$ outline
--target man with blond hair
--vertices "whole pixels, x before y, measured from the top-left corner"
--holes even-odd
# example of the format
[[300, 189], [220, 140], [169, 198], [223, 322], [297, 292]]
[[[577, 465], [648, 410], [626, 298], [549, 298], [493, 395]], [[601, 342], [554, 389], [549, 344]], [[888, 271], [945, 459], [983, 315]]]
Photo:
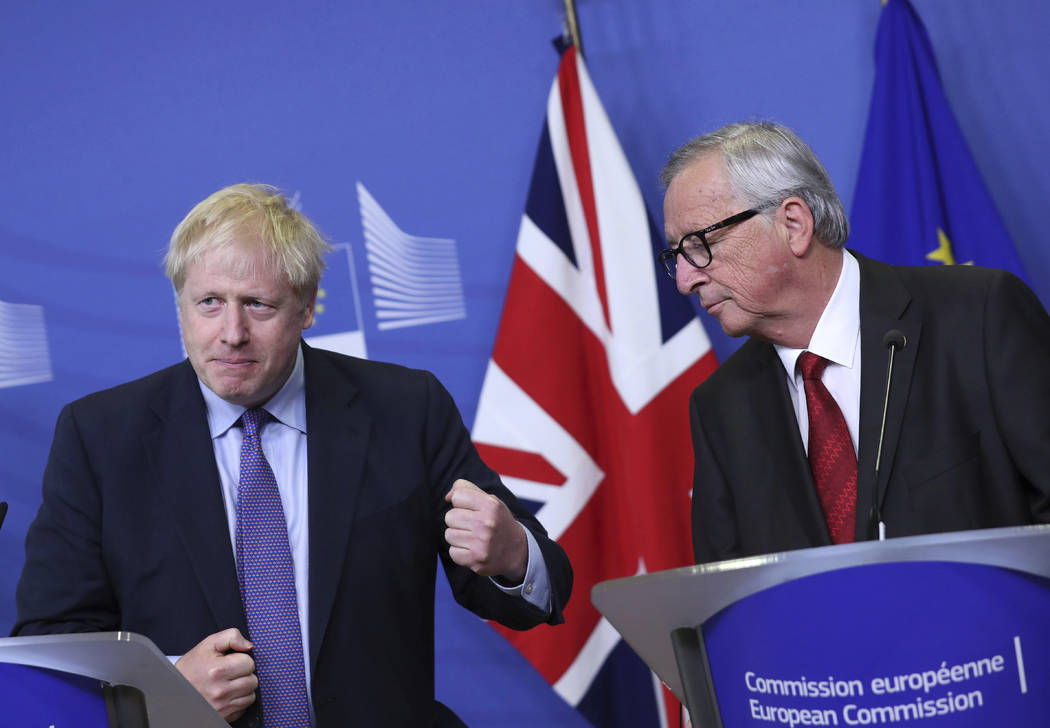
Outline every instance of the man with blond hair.
[[477, 614], [517, 629], [559, 621], [571, 588], [571, 569], [564, 553], [480, 459], [448, 393], [431, 374], [312, 349], [300, 337], [311, 324], [327, 244], [316, 228], [273, 187], [241, 184], [220, 190], [196, 206], [174, 231], [164, 264], [176, 294], [187, 360], [143, 378], [78, 400], [62, 409], [44, 478], [42, 507], [27, 536], [26, 563], [17, 591], [17, 634], [126, 630], [149, 636], [222, 716], [240, 726], [452, 725], [455, 717], [433, 700], [433, 597], [438, 556], [457, 600]]

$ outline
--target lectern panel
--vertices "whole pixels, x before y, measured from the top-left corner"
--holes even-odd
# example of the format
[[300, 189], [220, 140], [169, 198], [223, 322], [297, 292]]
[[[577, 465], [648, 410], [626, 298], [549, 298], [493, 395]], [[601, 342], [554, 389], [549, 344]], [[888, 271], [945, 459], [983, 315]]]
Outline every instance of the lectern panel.
[[978, 563], [907, 562], [866, 565], [824, 572], [783, 583], [737, 601], [705, 622], [703, 632], [722, 721], [725, 727], [821, 725], [950, 725], [956, 728], [1041, 725], [1050, 713], [1050, 655], [1044, 647], [1050, 643], [1050, 580]]
[[0, 702], [3, 706], [0, 725], [19, 726], [52, 726], [56, 728], [110, 728], [102, 683], [98, 680], [53, 670], [23, 665], [0, 663]]

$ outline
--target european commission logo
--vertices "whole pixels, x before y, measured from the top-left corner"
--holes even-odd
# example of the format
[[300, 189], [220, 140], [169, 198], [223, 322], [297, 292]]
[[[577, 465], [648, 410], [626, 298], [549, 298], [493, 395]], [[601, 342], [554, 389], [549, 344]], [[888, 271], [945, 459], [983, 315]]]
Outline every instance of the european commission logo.
[[409, 235], [400, 229], [359, 181], [357, 187], [365, 243], [379, 329], [384, 330], [462, 319], [467, 316], [455, 240]]
[[[377, 329], [383, 331], [463, 319], [467, 315], [455, 239], [411, 235], [401, 230], [363, 185], [359, 181], [356, 185]], [[319, 288], [314, 323], [307, 341], [310, 345], [360, 357], [367, 357], [362, 315], [352, 248], [348, 243], [335, 244]], [[298, 203], [298, 194], [292, 201]]]
[[0, 388], [11, 387], [51, 381], [53, 376], [42, 305], [17, 304], [0, 301]]

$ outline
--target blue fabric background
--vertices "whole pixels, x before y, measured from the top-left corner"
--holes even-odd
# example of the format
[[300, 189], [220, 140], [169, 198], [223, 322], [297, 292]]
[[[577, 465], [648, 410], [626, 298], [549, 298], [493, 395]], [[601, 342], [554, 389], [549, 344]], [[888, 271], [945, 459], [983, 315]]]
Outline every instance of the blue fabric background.
[[[39, 502], [39, 485], [57, 412], [66, 401], [168, 365], [182, 357], [173, 296], [158, 264], [172, 229], [194, 203], [221, 186], [240, 181], [268, 181], [298, 195], [302, 209], [353, 257], [368, 356], [431, 369], [448, 386], [470, 425], [495, 334], [557, 56], [550, 42], [562, 27], [562, 0], [408, 3], [245, 2], [162, 4], [109, 0], [85, 5], [45, 0], [0, 9], [0, 302], [42, 305], [53, 372], [51, 382], [0, 389], [0, 496], [12, 505], [0, 537], [0, 625], [13, 622], [13, 589], [23, 560], [22, 541]], [[686, 138], [736, 119], [765, 116], [793, 126], [823, 159], [850, 209], [871, 99], [879, 0], [733, 0], [638, 2], [631, 0], [579, 0], [584, 49], [593, 80], [658, 222], [662, 224], [658, 170], [669, 153]], [[1035, 0], [1016, 0], [1002, 7], [979, 0], [914, 0], [931, 37], [948, 100], [1033, 285], [1050, 302], [1050, 244], [1042, 240], [1045, 200], [1050, 198], [1046, 38], [1050, 29], [1050, 6]], [[452, 605], [441, 586], [438, 613], [438, 691], [471, 725], [582, 725], [487, 625]], [[468, 316], [457, 321], [380, 331], [375, 313], [356, 187], [359, 181], [405, 233], [455, 240]], [[721, 358], [738, 345], [709, 327]], [[346, 303], [333, 284], [332, 312]]]

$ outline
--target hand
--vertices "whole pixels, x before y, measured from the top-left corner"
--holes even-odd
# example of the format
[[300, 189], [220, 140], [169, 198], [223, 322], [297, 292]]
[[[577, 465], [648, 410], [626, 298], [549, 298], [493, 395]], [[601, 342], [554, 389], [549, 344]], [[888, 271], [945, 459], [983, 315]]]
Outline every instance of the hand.
[[523, 528], [515, 519], [506, 505], [498, 498], [485, 492], [469, 481], [458, 478], [444, 498], [453, 506], [445, 515], [445, 539], [450, 546], [449, 553], [454, 562], [485, 576], [501, 576], [515, 585], [523, 581], [528, 562], [528, 543]]
[[178, 660], [174, 665], [219, 714], [230, 723], [237, 720], [254, 701], [258, 680], [254, 673], [255, 662], [247, 652], [252, 649], [252, 644], [234, 627], [207, 637]]

